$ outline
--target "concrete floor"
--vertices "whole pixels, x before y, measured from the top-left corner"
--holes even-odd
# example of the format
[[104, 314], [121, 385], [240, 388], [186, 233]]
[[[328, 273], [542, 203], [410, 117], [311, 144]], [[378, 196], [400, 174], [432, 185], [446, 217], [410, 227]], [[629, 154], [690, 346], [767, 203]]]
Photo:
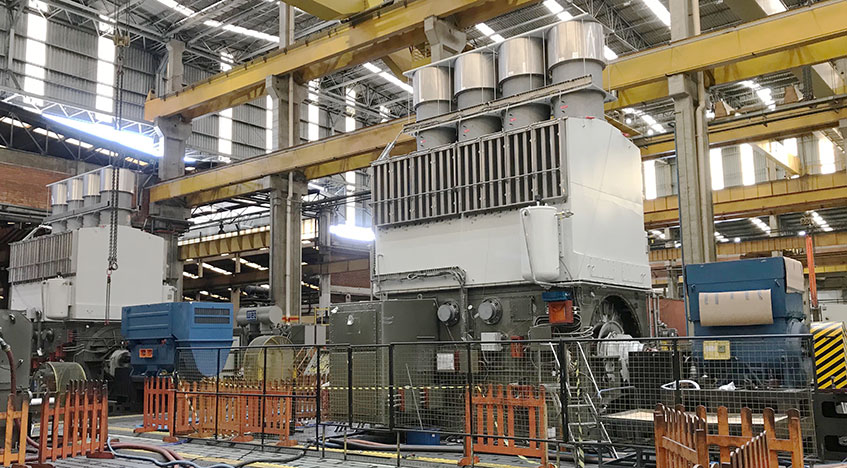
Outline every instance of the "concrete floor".
[[[141, 416], [118, 416], [110, 418], [109, 432], [112, 438], [116, 438], [123, 442], [134, 442], [152, 445], [167, 445], [185, 459], [193, 461], [202, 466], [210, 466], [216, 464], [233, 464], [252, 459], [280, 457], [285, 458], [298, 452], [297, 448], [278, 449], [270, 447], [263, 451], [259, 444], [234, 444], [223, 441], [191, 440], [173, 444], [164, 444], [161, 440], [165, 433], [134, 434], [133, 430], [141, 421]], [[395, 453], [348, 450], [345, 458], [344, 450], [327, 448], [322, 454], [313, 448], [303, 458], [286, 464], [258, 463], [249, 466], [260, 468], [313, 468], [339, 466], [359, 468], [396, 467], [396, 457]], [[420, 467], [433, 468], [456, 467], [461, 454], [457, 453], [404, 453], [401, 458], [401, 467]], [[85, 457], [54, 462], [57, 468], [156, 468], [152, 463], [117, 458], [112, 460], [86, 459]], [[538, 460], [512, 456], [480, 455], [481, 461], [477, 466], [488, 468], [524, 468], [540, 466]], [[563, 459], [560, 467], [573, 467], [572, 463]], [[298, 434], [298, 438], [312, 438], [313, 434]], [[128, 451], [129, 454], [147, 455], [143, 453]], [[556, 464], [556, 459], [551, 459], [551, 463]]]

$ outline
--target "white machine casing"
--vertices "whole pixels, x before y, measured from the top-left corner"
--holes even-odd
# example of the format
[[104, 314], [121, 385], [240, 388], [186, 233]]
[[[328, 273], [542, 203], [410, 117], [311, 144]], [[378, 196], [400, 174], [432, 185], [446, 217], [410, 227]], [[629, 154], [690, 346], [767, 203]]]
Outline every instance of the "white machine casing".
[[[76, 229], [59, 235], [71, 236], [68, 269], [53, 277], [23, 282], [13, 283], [11, 290], [11, 308], [21, 310], [44, 310], [45, 320], [101, 321], [105, 320], [106, 273], [109, 239], [109, 225]], [[118, 226], [118, 269], [112, 273], [109, 321], [120, 322], [122, 306], [155, 303], [172, 300], [173, 292], [163, 286], [165, 262], [165, 244], [162, 238], [128, 226]], [[36, 238], [31, 241], [46, 242], [46, 238]]]
[[[502, 209], [467, 213], [451, 218], [376, 228], [375, 255], [375, 274], [377, 278], [377, 294], [455, 287], [455, 279], [440, 274], [405, 282], [402, 275], [408, 272], [457, 267], [465, 272], [465, 287], [534, 283], [590, 282], [647, 289], [651, 286], [643, 211], [642, 178], [640, 151], [620, 131], [600, 119], [564, 118], [559, 120], [562, 197], [544, 201], [545, 206]], [[535, 279], [529, 268], [531, 255]]]

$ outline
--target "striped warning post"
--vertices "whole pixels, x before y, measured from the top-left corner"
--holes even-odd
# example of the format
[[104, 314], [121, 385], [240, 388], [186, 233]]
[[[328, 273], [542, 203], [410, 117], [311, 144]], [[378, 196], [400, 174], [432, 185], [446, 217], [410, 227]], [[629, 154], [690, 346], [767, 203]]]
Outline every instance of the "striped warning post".
[[814, 343], [814, 353], [816, 378], [819, 389], [840, 389], [847, 388], [847, 331], [843, 322], [812, 322], [811, 327]]

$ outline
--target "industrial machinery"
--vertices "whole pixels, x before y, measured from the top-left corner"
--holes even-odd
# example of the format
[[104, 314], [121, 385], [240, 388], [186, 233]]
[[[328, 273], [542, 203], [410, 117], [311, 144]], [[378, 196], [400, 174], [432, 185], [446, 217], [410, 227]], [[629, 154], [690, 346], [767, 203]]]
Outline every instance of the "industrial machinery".
[[[436, 351], [439, 356], [418, 356], [405, 363], [394, 360], [395, 370], [408, 365], [408, 380], [419, 386], [434, 385], [467, 370], [468, 361], [491, 381], [513, 379], [509, 372], [529, 365], [522, 347], [509, 345], [511, 340], [561, 337], [638, 337], [648, 333], [647, 294], [651, 286], [643, 220], [640, 152], [622, 133], [604, 120], [603, 103], [610, 98], [602, 88], [604, 36], [602, 26], [591, 18], [580, 17], [443, 60], [409, 72], [413, 82], [416, 121], [403, 130], [416, 136], [417, 152], [389, 158], [386, 153], [372, 164], [372, 192], [375, 232], [373, 285], [379, 301], [333, 305], [329, 314], [331, 343], [381, 344], [399, 341], [483, 341], [471, 357], [457, 345]], [[375, 349], [373, 359], [355, 359], [353, 378], [377, 379], [375, 399], [384, 380], [381, 350]], [[331, 375], [331, 382], [346, 382], [347, 375]], [[410, 402], [403, 407], [411, 413], [419, 406]], [[385, 415], [377, 412], [371, 417], [381, 421]], [[331, 365], [331, 373], [344, 366]]]
[[[163, 285], [165, 265], [165, 248], [163, 239], [130, 226], [130, 215], [135, 205], [136, 173], [114, 167], [105, 167], [100, 169], [54, 183], [49, 186], [52, 213], [43, 222], [53, 230], [49, 235], [30, 238], [11, 245], [9, 276], [12, 309], [25, 311], [34, 324], [33, 344], [35, 361], [73, 361], [79, 363], [91, 378], [106, 378], [105, 369], [112, 371], [121, 358], [119, 324], [122, 306], [174, 300], [174, 289]], [[107, 263], [113, 223], [116, 227], [118, 269], [110, 273], [111, 293], [107, 295]]]
[[[0, 358], [0, 406], [5, 409], [8, 396], [11, 390], [17, 391], [29, 388], [30, 364], [32, 345], [31, 337], [33, 329], [31, 321], [20, 311], [6, 310], [0, 310], [0, 339], [8, 348], [8, 355], [4, 349]], [[14, 368], [15, 379], [15, 389], [11, 389], [11, 378], [10, 365]], [[8, 362], [10, 357], [14, 362]]]
[[[847, 419], [847, 342], [844, 322], [809, 322], [804, 311], [803, 294], [805, 288], [802, 263], [781, 256], [685, 266], [685, 277], [689, 306], [689, 319], [693, 323], [695, 335], [712, 337], [716, 339], [695, 342], [694, 356], [697, 360], [697, 374], [727, 381], [753, 380], [775, 386], [802, 388], [810, 383], [804, 377], [815, 375], [815, 390], [813, 396], [815, 429], [819, 456], [828, 460], [841, 460], [847, 457], [847, 438], [844, 434], [844, 423]], [[782, 355], [779, 360], [763, 359], [764, 354], [754, 349], [733, 350], [721, 337], [733, 335], [806, 334], [812, 332], [812, 343], [797, 337], [768, 342], [769, 354]], [[735, 365], [725, 365], [730, 356]]]
[[[171, 302], [123, 307], [121, 329], [129, 351], [132, 374], [135, 378], [172, 372], [177, 368], [184, 374], [181, 378], [194, 379], [215, 376], [223, 369], [232, 344], [233, 316], [232, 303], [193, 302]], [[190, 352], [184, 349], [177, 348], [191, 348]]]

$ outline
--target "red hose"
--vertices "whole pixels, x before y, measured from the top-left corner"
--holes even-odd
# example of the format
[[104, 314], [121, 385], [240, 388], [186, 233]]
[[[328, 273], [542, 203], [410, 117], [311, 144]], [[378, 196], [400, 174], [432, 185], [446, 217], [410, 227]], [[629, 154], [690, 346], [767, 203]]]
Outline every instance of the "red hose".
[[183, 458], [174, 452], [167, 448], [143, 444], [115, 442], [110, 445], [115, 450], [121, 449], [140, 450], [156, 453], [164, 457], [168, 461], [172, 461], [183, 460]]

